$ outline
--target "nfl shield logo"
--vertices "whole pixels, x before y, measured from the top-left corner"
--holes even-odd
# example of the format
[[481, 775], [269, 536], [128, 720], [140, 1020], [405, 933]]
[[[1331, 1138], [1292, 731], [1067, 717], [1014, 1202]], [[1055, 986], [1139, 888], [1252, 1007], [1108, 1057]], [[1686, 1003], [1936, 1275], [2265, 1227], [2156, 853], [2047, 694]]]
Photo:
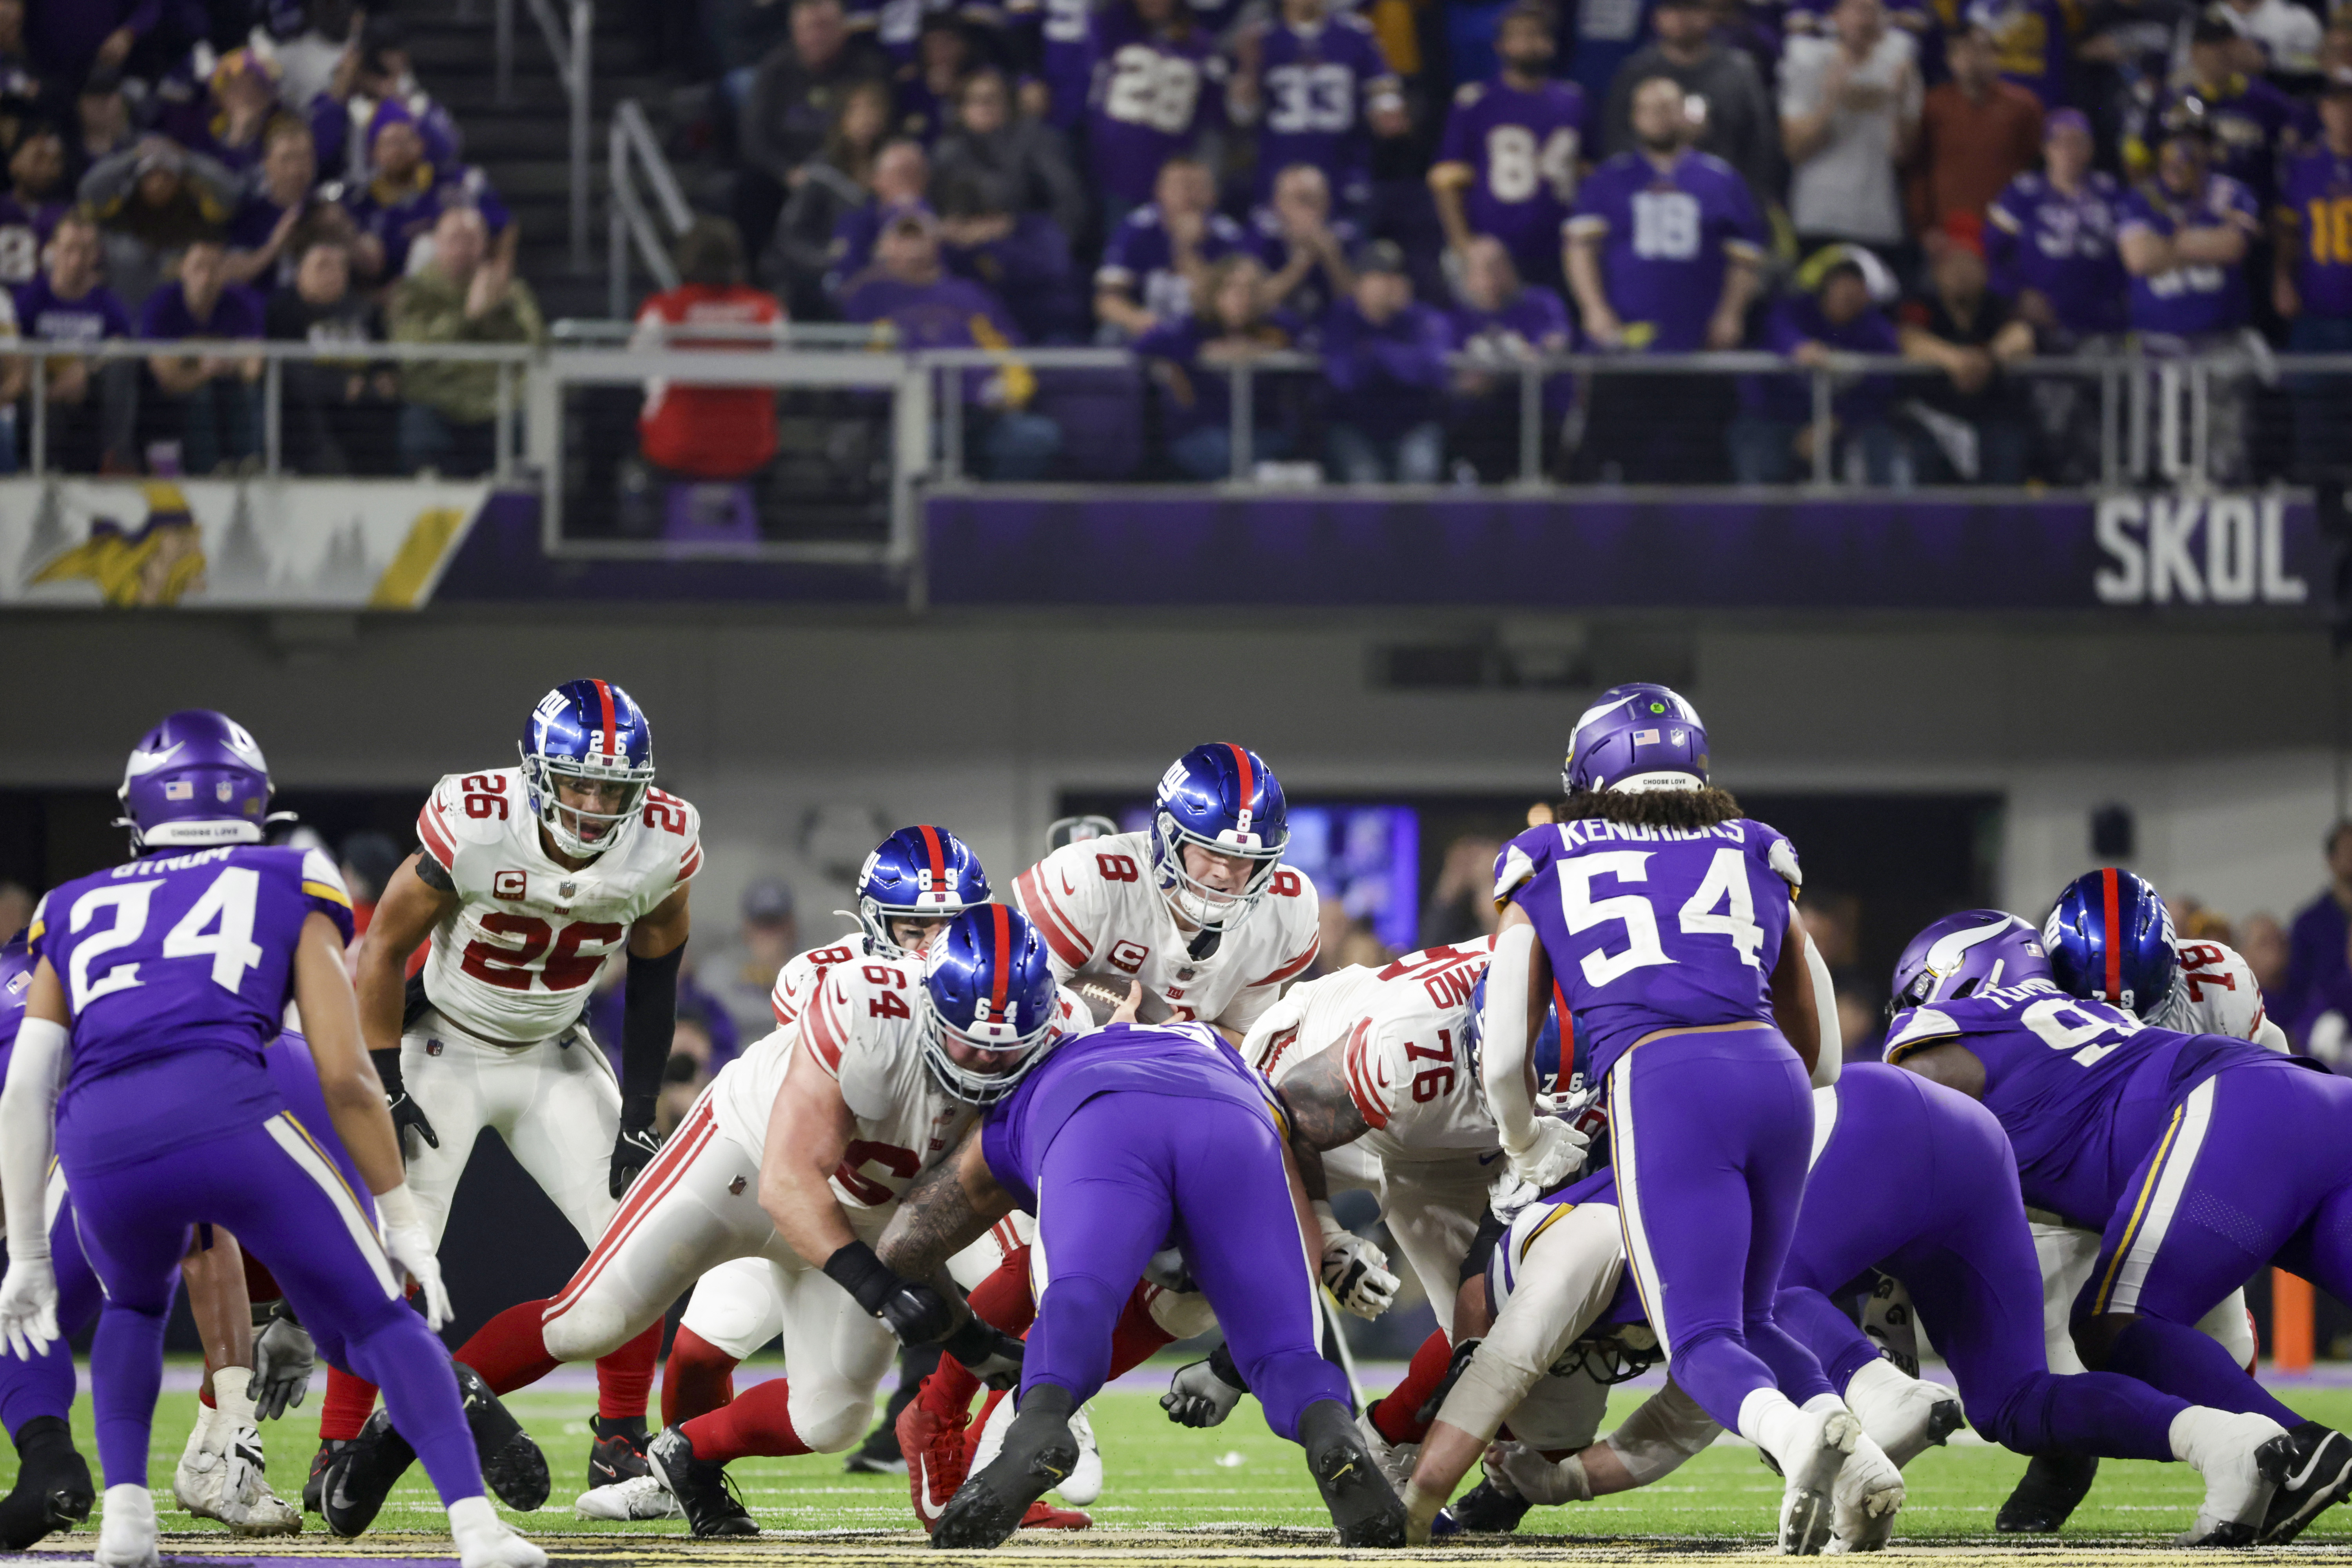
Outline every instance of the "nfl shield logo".
[[227, 803], [232, 799], [236, 785], [231, 781], [220, 781], [215, 784], [216, 798], [223, 803]]
[[559, 890], [561, 899], [568, 900], [575, 896], [578, 884], [571, 879], [561, 882]]
[[1687, 734], [1686, 731], [1680, 729], [1676, 729], [1671, 731], [1672, 742], [1676, 745], [1681, 745], [1686, 743]]

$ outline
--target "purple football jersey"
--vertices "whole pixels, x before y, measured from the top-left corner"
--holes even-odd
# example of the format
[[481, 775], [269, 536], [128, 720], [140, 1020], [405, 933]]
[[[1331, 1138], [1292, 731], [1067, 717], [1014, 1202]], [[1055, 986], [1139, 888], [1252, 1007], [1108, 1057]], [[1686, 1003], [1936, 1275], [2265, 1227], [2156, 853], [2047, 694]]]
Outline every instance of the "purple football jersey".
[[1564, 301], [1555, 291], [1538, 286], [1528, 286], [1497, 310], [1483, 310], [1465, 303], [1457, 303], [1448, 311], [1458, 352], [1500, 364], [1509, 364], [1537, 353], [1567, 352], [1574, 346], [1574, 334]]
[[1017, 33], [1034, 31], [1036, 40], [1027, 52], [1037, 61], [1036, 77], [1047, 89], [1049, 103], [1046, 119], [1058, 129], [1070, 132], [1083, 121], [1088, 94], [1090, 66], [1089, 24], [1093, 8], [1088, 0], [1012, 0], [1005, 7], [1009, 29]]
[[1570, 233], [1601, 235], [1601, 268], [1610, 302], [1628, 331], [1628, 344], [1653, 352], [1687, 352], [1704, 349], [1706, 326], [1720, 299], [1727, 255], [1761, 256], [1766, 236], [1746, 183], [1729, 164], [1712, 155], [1687, 150], [1664, 173], [1639, 152], [1622, 153], [1597, 168], [1582, 187], [1568, 226]]
[[2233, 76], [2217, 89], [2193, 88], [2175, 96], [2157, 116], [2158, 124], [2172, 108], [2192, 99], [2201, 105], [2212, 136], [2212, 170], [2238, 181], [2252, 192], [2259, 205], [2268, 206], [2276, 193], [2282, 157], [2296, 139], [2302, 115], [2299, 104], [2267, 80]]
[[[1194, 307], [1189, 282], [1172, 265], [1172, 246], [1156, 205], [1147, 205], [1133, 211], [1109, 237], [1095, 280], [1097, 288], [1122, 288], [1142, 307], [1165, 321], [1188, 315]], [[1202, 261], [1209, 264], [1247, 246], [1240, 226], [1221, 214], [1210, 215], [1199, 249]]]
[[[293, 962], [304, 923], [313, 911], [328, 914], [346, 942], [353, 931], [350, 898], [325, 852], [250, 845], [148, 857], [61, 885], [44, 898], [28, 930], [31, 947], [63, 980], [73, 1021], [71, 1066], [58, 1110], [60, 1152], [81, 1145], [79, 1163], [94, 1170], [278, 1108], [261, 1053], [278, 1035], [293, 986]], [[132, 1098], [109, 1092], [108, 1079], [128, 1070], [185, 1061], [204, 1052], [201, 1102], [146, 1092]]]
[[1993, 37], [2001, 77], [2035, 93], [2047, 107], [2066, 101], [2066, 66], [2075, 8], [2066, 0], [1970, 0], [1962, 10], [1962, 20], [1969, 26], [1986, 28]]
[[2122, 1009], [2063, 994], [2047, 980], [2033, 979], [1900, 1014], [1890, 1028], [1883, 1054], [1891, 1064], [1939, 1043], [1957, 1040], [1984, 1065], [1986, 1106], [2000, 1122], [2015, 1151], [2025, 1203], [2095, 1227], [2102, 1226], [2122, 1199], [2133, 1172], [2165, 1131], [2174, 1104], [2197, 1084], [2224, 1069], [2250, 1068], [2294, 1071], [2309, 1065], [2229, 1037], [2183, 1034], [2149, 1027]]
[[1377, 99], [1398, 92], [1397, 79], [1369, 25], [1354, 15], [1336, 15], [1307, 29], [1277, 24], [1265, 38], [1261, 86], [1263, 123], [1259, 142], [1257, 201], [1268, 201], [1280, 170], [1298, 163], [1320, 167], [1339, 205], [1359, 206], [1370, 196], [1370, 135], [1365, 114]]
[[[2250, 311], [2244, 261], [2228, 267], [2203, 264], [2178, 267], [2161, 274], [2130, 279], [2130, 323], [2137, 331], [2182, 336], [2235, 329], [2248, 321]], [[2259, 237], [2261, 227], [2255, 199], [2244, 184], [2223, 174], [2210, 174], [2200, 198], [2192, 202], [2176, 197], [2157, 184], [2130, 192], [2124, 200], [2118, 234], [2143, 226], [2168, 237], [2182, 227], [2200, 227], [2226, 224], [2242, 227], [2251, 239]]]
[[1601, 1077], [1633, 1043], [1659, 1028], [1755, 1022], [1770, 1024], [1769, 981], [1790, 917], [1799, 866], [1787, 837], [1764, 824], [1742, 818], [1697, 831], [1654, 829], [1586, 818], [1528, 830], [1506, 846], [1496, 862], [1495, 897], [1516, 904], [1533, 920], [1565, 1006], [1590, 1040], [1591, 1074]]
[[0, 195], [0, 285], [13, 289], [29, 282], [39, 271], [40, 257], [55, 226], [67, 210], [64, 203], [39, 203], [28, 207], [13, 195]]
[[2063, 328], [2078, 337], [2117, 332], [2125, 330], [2124, 270], [2115, 245], [2125, 189], [2112, 175], [2093, 172], [2078, 195], [2068, 195], [2038, 172], [2017, 175], [1989, 208], [1986, 236], [1996, 291], [2011, 296], [2028, 288], [2047, 296]]
[[2293, 213], [2301, 248], [2297, 279], [2305, 313], [2319, 317], [2352, 318], [2352, 158], [2338, 156], [2323, 146], [2299, 158], [2290, 170], [2282, 192], [2282, 206]]
[[1455, 180], [1467, 176], [1464, 197], [1469, 229], [1501, 239], [1525, 276], [1548, 277], [1557, 270], [1562, 225], [1573, 202], [1589, 129], [1583, 89], [1570, 82], [1548, 81], [1531, 93], [1513, 89], [1499, 76], [1486, 82], [1466, 84], [1456, 92], [1437, 154], [1441, 166], [1453, 166]]
[[1204, 29], [1189, 28], [1181, 37], [1139, 28], [1131, 11], [1122, 7], [1097, 15], [1093, 23], [1087, 123], [1090, 163], [1098, 189], [1135, 205], [1151, 201], [1159, 171], [1169, 159], [1192, 149], [1204, 131], [1222, 122], [1225, 65]]

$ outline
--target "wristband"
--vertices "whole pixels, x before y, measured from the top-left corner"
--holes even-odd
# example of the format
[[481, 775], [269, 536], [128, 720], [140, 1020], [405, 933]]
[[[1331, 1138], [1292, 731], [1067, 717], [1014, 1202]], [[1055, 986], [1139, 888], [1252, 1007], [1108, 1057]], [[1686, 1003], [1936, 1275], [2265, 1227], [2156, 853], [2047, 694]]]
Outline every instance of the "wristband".
[[855, 1240], [837, 1248], [825, 1261], [822, 1270], [850, 1294], [869, 1315], [878, 1315], [883, 1305], [902, 1282], [898, 1276], [880, 1261], [869, 1245], [861, 1240]]
[[653, 1125], [656, 1121], [658, 1100], [658, 1094], [636, 1094], [625, 1098], [619, 1126], [625, 1131], [641, 1131]]
[[394, 1229], [421, 1228], [422, 1224], [414, 1197], [404, 1181], [383, 1192], [374, 1194], [374, 1201], [383, 1229], [388, 1232]]

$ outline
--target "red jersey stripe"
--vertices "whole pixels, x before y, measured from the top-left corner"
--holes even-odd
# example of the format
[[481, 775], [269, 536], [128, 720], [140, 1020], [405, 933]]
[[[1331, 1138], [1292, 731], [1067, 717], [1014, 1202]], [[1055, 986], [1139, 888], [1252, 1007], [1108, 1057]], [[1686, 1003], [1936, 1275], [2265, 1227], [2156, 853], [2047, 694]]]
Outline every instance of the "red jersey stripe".
[[419, 837], [427, 850], [445, 870], [454, 871], [457, 856], [453, 839], [440, 818], [439, 802], [430, 800], [419, 815], [418, 823]]
[[1274, 973], [1252, 984], [1256, 986], [1278, 984], [1297, 975], [1312, 963], [1319, 952], [1319, 932], [1309, 943], [1303, 952], [1286, 963]]
[[838, 1077], [842, 1048], [839, 1027], [824, 994], [821, 994], [804, 1015], [803, 1036], [816, 1058], [829, 1074]]
[[1091, 956], [1092, 945], [1081, 939], [1045, 889], [1039, 868], [1034, 868], [1016, 879], [1015, 890], [1018, 902], [1043, 932], [1050, 948], [1062, 961], [1075, 968], [1083, 966]]

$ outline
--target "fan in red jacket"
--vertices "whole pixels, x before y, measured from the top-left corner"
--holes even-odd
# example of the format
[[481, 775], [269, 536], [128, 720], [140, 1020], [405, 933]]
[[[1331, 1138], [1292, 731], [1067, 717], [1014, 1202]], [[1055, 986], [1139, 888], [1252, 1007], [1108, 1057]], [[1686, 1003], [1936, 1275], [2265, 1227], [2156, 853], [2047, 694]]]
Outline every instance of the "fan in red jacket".
[[[679, 239], [676, 258], [682, 284], [647, 298], [638, 315], [632, 347], [639, 349], [762, 350], [782, 342], [786, 317], [776, 297], [745, 283], [742, 250], [731, 224], [708, 217], [695, 222]], [[666, 377], [649, 378], [639, 422], [641, 447], [647, 461], [681, 477], [710, 480], [740, 479], [767, 466], [777, 450], [775, 395], [769, 387], [680, 384]], [[721, 329], [708, 339], [697, 339], [692, 328]]]

